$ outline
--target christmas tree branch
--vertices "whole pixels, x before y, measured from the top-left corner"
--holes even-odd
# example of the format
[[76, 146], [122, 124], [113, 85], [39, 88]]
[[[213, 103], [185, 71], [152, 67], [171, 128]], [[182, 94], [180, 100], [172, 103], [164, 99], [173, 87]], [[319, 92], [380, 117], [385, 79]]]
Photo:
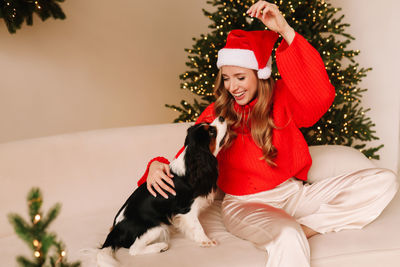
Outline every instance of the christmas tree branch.
[[41, 206], [43, 201], [41, 192], [39, 188], [32, 188], [29, 192], [27, 198], [29, 218], [30, 216], [30, 224], [20, 216], [12, 213], [8, 215], [9, 220], [18, 236], [27, 243], [30, 248], [34, 251], [34, 261], [31, 261], [22, 256], [17, 256], [17, 261], [21, 266], [28, 267], [32, 266], [39, 267], [45, 266], [48, 256], [54, 246], [57, 250], [57, 255], [50, 257], [51, 266], [64, 267], [71, 266], [76, 267], [81, 265], [78, 261], [69, 265], [66, 261], [64, 246], [61, 241], [56, 241], [56, 233], [48, 233], [47, 229], [52, 221], [57, 217], [62, 206], [58, 203], [51, 207], [44, 218], [42, 218]]

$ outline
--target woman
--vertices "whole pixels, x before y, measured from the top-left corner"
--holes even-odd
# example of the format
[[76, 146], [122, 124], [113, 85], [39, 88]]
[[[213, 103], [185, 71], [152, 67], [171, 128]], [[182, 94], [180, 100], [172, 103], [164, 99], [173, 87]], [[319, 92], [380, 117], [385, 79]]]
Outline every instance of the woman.
[[[225, 47], [219, 51], [217, 65], [220, 70], [215, 83], [216, 102], [211, 104], [200, 116], [196, 123], [213, 121], [216, 116], [223, 116], [229, 125], [229, 140], [218, 156], [219, 170], [218, 186], [226, 193], [222, 205], [222, 215], [225, 226], [232, 233], [241, 238], [251, 241], [258, 247], [269, 253], [267, 266], [310, 266], [310, 251], [307, 239], [315, 234], [350, 229], [360, 229], [377, 217], [395, 195], [398, 187], [395, 176], [391, 171], [380, 169], [370, 169], [327, 179], [313, 184], [306, 184], [307, 173], [311, 165], [311, 159], [308, 148], [299, 128], [313, 126], [329, 108], [335, 96], [335, 89], [330, 83], [324, 64], [317, 51], [301, 36], [289, 26], [276, 5], [263, 1], [259, 1], [248, 9], [248, 14], [261, 20], [271, 31], [249, 31], [235, 30], [229, 33]], [[168, 198], [165, 191], [174, 194], [172, 177], [166, 158], [158, 157], [149, 162], [148, 168], [139, 185], [147, 179], [148, 189], [154, 196], [158, 193]], [[278, 37], [278, 33], [284, 38], [276, 53], [276, 62], [282, 79], [275, 82], [271, 76], [271, 55], [274, 44]]]

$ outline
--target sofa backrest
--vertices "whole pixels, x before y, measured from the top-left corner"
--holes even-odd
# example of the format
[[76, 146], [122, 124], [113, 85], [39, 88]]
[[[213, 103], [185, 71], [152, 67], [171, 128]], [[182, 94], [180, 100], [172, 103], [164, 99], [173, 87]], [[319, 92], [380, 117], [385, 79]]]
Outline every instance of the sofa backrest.
[[126, 199], [136, 187], [136, 182], [143, 174], [149, 160], [157, 156], [163, 156], [171, 160], [183, 145], [186, 131], [190, 124], [186, 123], [183, 124], [167, 124], [107, 129], [53, 136], [0, 144], [0, 235], [10, 235], [13, 230], [7, 219], [7, 214], [11, 212], [27, 216], [27, 208], [26, 197], [29, 190], [34, 186], [42, 189], [44, 201], [44, 211], [57, 202], [62, 204], [61, 215], [66, 216], [72, 216], [99, 209], [113, 207], [120, 207]]
[[[0, 235], [7, 235], [12, 234], [13, 230], [7, 219], [7, 213], [14, 212], [23, 215], [27, 214], [26, 194], [34, 186], [42, 189], [44, 200], [44, 211], [57, 202], [63, 205], [61, 213], [63, 217], [79, 216], [83, 212], [89, 213], [100, 209], [117, 210], [136, 187], [137, 180], [142, 176], [149, 160], [158, 156], [163, 156], [171, 160], [183, 145], [187, 128], [192, 124], [185, 123], [181, 124], [167, 124], [116, 128], [60, 135], [0, 144]], [[374, 167], [373, 163], [360, 152], [352, 148], [340, 146], [315, 146], [310, 148], [313, 164], [309, 173], [309, 179], [313, 181], [355, 170]]]

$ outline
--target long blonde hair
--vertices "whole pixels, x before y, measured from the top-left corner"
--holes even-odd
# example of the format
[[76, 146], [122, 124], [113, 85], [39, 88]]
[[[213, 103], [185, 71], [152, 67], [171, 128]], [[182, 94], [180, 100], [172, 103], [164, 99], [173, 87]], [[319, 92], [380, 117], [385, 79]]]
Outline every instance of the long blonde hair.
[[277, 150], [272, 143], [272, 130], [276, 127], [273, 121], [272, 116], [273, 95], [274, 81], [272, 77], [266, 80], [258, 79], [257, 96], [258, 100], [254, 107], [251, 111], [246, 121], [242, 114], [235, 111], [234, 106], [235, 101], [233, 97], [224, 86], [221, 69], [220, 68], [214, 86], [214, 94], [216, 98], [214, 106], [215, 112], [217, 116], [223, 116], [227, 122], [228, 128], [228, 139], [225, 147], [229, 147], [237, 136], [234, 130], [244, 124], [248, 125], [250, 119], [251, 127], [251, 133], [254, 141], [263, 150], [263, 155], [262, 159], [272, 166], [276, 166], [273, 160], [276, 158]]

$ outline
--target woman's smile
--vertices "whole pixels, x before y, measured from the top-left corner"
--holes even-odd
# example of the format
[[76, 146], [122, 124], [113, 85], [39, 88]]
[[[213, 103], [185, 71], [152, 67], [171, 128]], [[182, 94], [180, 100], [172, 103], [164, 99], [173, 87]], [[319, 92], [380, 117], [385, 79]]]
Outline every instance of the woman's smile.
[[239, 105], [246, 105], [254, 99], [257, 94], [258, 79], [254, 70], [246, 68], [235, 66], [222, 66], [222, 77], [225, 89], [228, 90], [235, 100]]
[[244, 91], [243, 91], [239, 93], [234, 94], [236, 93], [232, 93], [233, 97], [234, 95], [235, 100], [240, 100], [244, 98], [246, 92]]

